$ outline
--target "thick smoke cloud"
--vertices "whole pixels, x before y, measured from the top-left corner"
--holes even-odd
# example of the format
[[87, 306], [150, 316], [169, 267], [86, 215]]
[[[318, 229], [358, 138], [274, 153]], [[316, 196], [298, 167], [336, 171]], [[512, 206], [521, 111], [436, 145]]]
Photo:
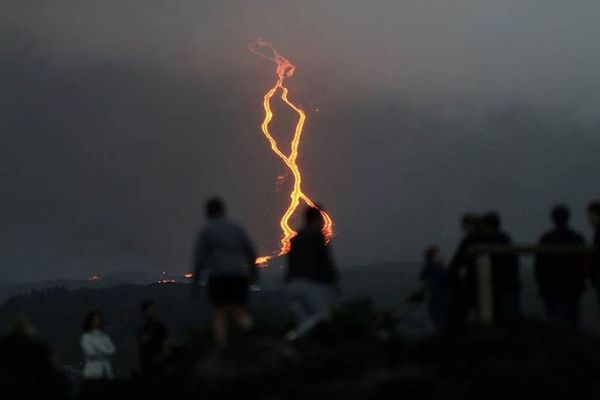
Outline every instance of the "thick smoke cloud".
[[[416, 259], [424, 246], [436, 241], [449, 250], [458, 238], [457, 217], [465, 210], [499, 209], [518, 241], [533, 241], [545, 226], [547, 208], [561, 200], [574, 206], [577, 226], [583, 228], [583, 208], [589, 199], [599, 196], [600, 60], [596, 48], [600, 7], [594, 1], [571, 4], [556, 1], [454, 2], [314, 2], [154, 1], [141, 3], [128, 0], [39, 2], [7, 0], [0, 7], [0, 175], [4, 191], [0, 199], [0, 279], [39, 279], [60, 276], [79, 276], [118, 269], [145, 268], [186, 271], [194, 232], [202, 220], [202, 201], [211, 194], [223, 194], [235, 218], [245, 223], [266, 252], [276, 247], [278, 215], [285, 205], [285, 191], [274, 184], [285, 169], [269, 151], [259, 130], [262, 91], [273, 81], [272, 66], [247, 52], [247, 44], [258, 36], [267, 37], [298, 66], [292, 95], [309, 111], [302, 157], [307, 192], [327, 206], [338, 225], [335, 251], [344, 265], [399, 259]], [[276, 123], [283, 136], [292, 123], [284, 117]]]

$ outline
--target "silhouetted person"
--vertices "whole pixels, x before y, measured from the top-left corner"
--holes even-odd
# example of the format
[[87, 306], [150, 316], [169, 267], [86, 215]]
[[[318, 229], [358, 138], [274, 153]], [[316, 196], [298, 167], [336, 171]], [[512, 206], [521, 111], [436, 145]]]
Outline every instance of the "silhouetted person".
[[425, 251], [424, 264], [421, 276], [421, 280], [426, 286], [426, 290], [428, 294], [428, 309], [429, 315], [437, 330], [448, 327], [453, 321], [452, 298], [452, 292], [455, 288], [456, 284], [453, 272], [445, 264], [440, 250], [437, 246], [432, 246]]
[[[579, 307], [580, 299], [584, 289], [583, 259], [582, 255], [566, 254], [557, 254], [547, 253], [536, 256], [535, 275], [540, 294], [542, 298], [547, 316], [551, 321], [564, 323], [576, 327], [579, 323]], [[554, 208], [551, 215], [554, 228], [542, 236], [539, 243], [543, 246], [569, 246], [584, 245], [584, 238], [569, 227], [570, 213], [569, 209], [562, 204]]]
[[[478, 254], [472, 252], [479, 246], [485, 245], [502, 246], [508, 246], [512, 244], [512, 240], [508, 234], [501, 230], [501, 223], [500, 216], [493, 211], [481, 217], [474, 217], [469, 224], [464, 237], [451, 263], [451, 268], [456, 271], [465, 270], [465, 283], [466, 289], [464, 313], [465, 317], [471, 309], [477, 306], [478, 275], [477, 260]], [[517, 255], [493, 254], [490, 259], [491, 266], [494, 312], [495, 321], [501, 323], [510, 321], [519, 318], [521, 314], [520, 294], [519, 261]]]
[[470, 249], [482, 230], [481, 228], [483, 219], [481, 216], [469, 213], [466, 213], [461, 220], [461, 228], [463, 232], [463, 236], [457, 248], [450, 264], [451, 267], [457, 270], [464, 268], [469, 263], [470, 253]]
[[167, 341], [168, 337], [168, 331], [166, 325], [162, 322], [158, 320], [158, 311], [155, 303], [151, 301], [146, 301], [141, 305], [141, 310], [143, 318], [143, 325], [139, 328], [137, 337], [138, 341], [139, 360], [142, 375], [146, 378], [156, 378], [163, 374], [166, 360], [168, 353]]
[[592, 285], [596, 293], [599, 302], [600, 304], [600, 202], [592, 202], [588, 208], [588, 220], [594, 232], [592, 246], [593, 244], [593, 252], [591, 262], [591, 272], [590, 276]]
[[459, 244], [449, 265], [451, 271], [457, 278], [457, 285], [453, 295], [454, 310], [457, 324], [465, 321], [471, 309], [475, 306], [476, 294], [476, 260], [470, 250], [480, 241], [482, 229], [482, 217], [467, 212], [461, 219], [461, 227], [463, 231], [463, 236]]
[[114, 375], [111, 361], [111, 357], [116, 353], [116, 349], [111, 339], [104, 331], [104, 319], [101, 313], [97, 311], [92, 311], [85, 318], [83, 329], [83, 333], [80, 344], [84, 354], [83, 378], [87, 380], [104, 380], [113, 379]]
[[[494, 317], [496, 322], [507, 322], [518, 319], [521, 315], [519, 260], [517, 255], [509, 254], [492, 254], [491, 259], [494, 311]], [[501, 220], [499, 215], [495, 212], [491, 212], [484, 217], [484, 229], [481, 240], [482, 244], [501, 246], [512, 246], [512, 240], [510, 236], [501, 229]]]
[[324, 235], [322, 231], [324, 223], [320, 209], [309, 207], [305, 212], [305, 222], [303, 227], [291, 241], [291, 247], [287, 259], [287, 267], [285, 278], [289, 298], [297, 319], [297, 328], [287, 334], [287, 340], [295, 340], [309, 333], [316, 325], [329, 319], [331, 312], [331, 301], [338, 284], [338, 273], [333, 261]]
[[248, 286], [256, 281], [257, 271], [255, 263], [256, 255], [254, 248], [248, 236], [243, 228], [227, 219], [224, 203], [219, 199], [210, 199], [206, 205], [206, 215], [208, 223], [198, 236], [195, 249], [195, 270], [193, 282], [193, 291], [197, 294], [199, 277], [207, 269], [209, 274], [208, 283], [208, 293], [214, 308], [213, 319], [213, 327], [217, 344], [221, 349], [228, 346], [228, 321], [230, 317], [242, 330], [250, 330], [253, 326], [253, 319], [247, 308]]
[[25, 316], [21, 316], [14, 321], [9, 332], [0, 339], [0, 396], [7, 399], [11, 398], [30, 399], [67, 399], [68, 383], [65, 376], [59, 373], [52, 361], [50, 348], [38, 338], [36, 330]]

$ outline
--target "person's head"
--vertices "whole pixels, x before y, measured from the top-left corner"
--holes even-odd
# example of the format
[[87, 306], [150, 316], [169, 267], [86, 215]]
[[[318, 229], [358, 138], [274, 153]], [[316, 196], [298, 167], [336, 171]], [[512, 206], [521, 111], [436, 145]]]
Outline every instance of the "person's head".
[[570, 218], [570, 213], [569, 209], [566, 205], [560, 204], [553, 208], [551, 215], [552, 220], [555, 226], [559, 228], [563, 228], [567, 226], [569, 222]]
[[496, 232], [500, 230], [501, 226], [501, 220], [500, 215], [496, 212], [490, 212], [484, 216], [484, 220], [485, 228], [490, 230], [491, 231]]
[[305, 210], [304, 217], [306, 226], [313, 227], [320, 229], [323, 227], [324, 222], [323, 217], [319, 208], [313, 207], [309, 207]]
[[589, 221], [592, 226], [592, 227], [596, 228], [600, 227], [600, 201], [596, 201], [591, 203], [588, 207], [588, 217]]
[[102, 315], [99, 311], [94, 310], [94, 311], [89, 312], [84, 321], [83, 330], [85, 332], [89, 332], [98, 329], [104, 329], [104, 319]]
[[152, 301], [144, 301], [141, 306], [141, 312], [144, 318], [147, 319], [152, 319], [156, 317], [157, 315], [157, 309], [156, 304]]
[[222, 199], [218, 198], [211, 198], [206, 202], [205, 209], [205, 214], [208, 219], [214, 219], [224, 217], [226, 213], [225, 205]]
[[424, 258], [426, 263], [441, 263], [442, 261], [442, 257], [441, 250], [436, 246], [430, 246], [425, 250], [424, 254]]

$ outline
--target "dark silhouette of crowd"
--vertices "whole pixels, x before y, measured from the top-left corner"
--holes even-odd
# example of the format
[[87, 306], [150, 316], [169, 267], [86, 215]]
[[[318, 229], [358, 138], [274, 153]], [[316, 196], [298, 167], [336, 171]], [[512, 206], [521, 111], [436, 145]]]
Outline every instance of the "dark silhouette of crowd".
[[536, 247], [523, 250], [511, 247], [513, 242], [509, 234], [503, 230], [499, 213], [491, 212], [483, 215], [467, 214], [462, 217], [463, 237], [449, 263], [444, 263], [439, 248], [433, 246], [426, 251], [423, 270], [421, 278], [429, 292], [429, 315], [436, 328], [449, 328], [462, 325], [479, 312], [482, 284], [480, 267], [481, 257], [487, 254], [490, 268], [490, 287], [493, 309], [493, 317], [496, 324], [510, 323], [523, 318], [521, 291], [519, 253], [533, 253], [535, 257], [534, 276], [547, 318], [550, 322], [563, 324], [578, 328], [580, 321], [580, 301], [588, 282], [595, 291], [600, 305], [600, 202], [592, 202], [587, 209], [588, 220], [594, 231], [591, 252], [583, 236], [570, 227], [571, 210], [565, 205], [556, 205], [551, 212], [552, 228], [541, 236]]
[[[446, 330], [464, 325], [480, 311], [480, 257], [489, 254], [489, 278], [494, 320], [496, 325], [508, 325], [522, 319], [520, 268], [518, 251], [511, 251], [514, 242], [503, 227], [499, 213], [491, 212], [483, 215], [467, 214], [462, 219], [463, 236], [452, 258], [447, 263], [437, 245], [425, 250], [421, 280], [428, 298], [428, 312], [436, 328]], [[247, 305], [250, 286], [258, 281], [255, 250], [249, 236], [241, 226], [228, 219], [224, 202], [216, 197], [206, 203], [207, 224], [198, 234], [194, 251], [194, 277], [191, 294], [197, 295], [200, 281], [207, 281], [207, 293], [213, 307], [212, 329], [216, 351], [225, 352], [230, 348], [232, 332], [231, 323], [240, 331], [250, 335], [254, 327], [254, 319]], [[551, 212], [552, 228], [541, 237], [535, 252], [535, 280], [549, 321], [575, 327], [580, 323], [579, 303], [587, 281], [595, 289], [600, 303], [600, 203], [594, 202], [588, 208], [588, 219], [594, 229], [593, 252], [585, 251], [585, 238], [570, 227], [570, 211], [565, 205], [558, 205]], [[292, 240], [285, 275], [286, 292], [298, 324], [283, 337], [290, 342], [299, 342], [330, 322], [332, 298], [339, 292], [339, 275], [323, 230], [322, 209], [309, 207], [304, 213], [304, 225]], [[11, 330], [0, 342], [0, 386], [7, 390], [13, 389], [25, 390], [28, 398], [67, 398], [70, 393], [67, 382], [54, 364], [50, 350], [37, 336], [34, 328], [25, 317], [19, 317]], [[173, 354], [170, 347], [167, 326], [160, 320], [157, 305], [152, 301], [146, 301], [141, 305], [142, 323], [137, 333], [140, 380], [156, 394], [163, 393]], [[81, 392], [85, 398], [102, 398], [106, 383], [115, 377], [111, 361], [118, 349], [104, 329], [104, 317], [99, 311], [91, 311], [85, 319], [80, 343], [84, 360], [82, 371], [83, 382]], [[481, 250], [491, 247], [503, 250], [497, 251]]]

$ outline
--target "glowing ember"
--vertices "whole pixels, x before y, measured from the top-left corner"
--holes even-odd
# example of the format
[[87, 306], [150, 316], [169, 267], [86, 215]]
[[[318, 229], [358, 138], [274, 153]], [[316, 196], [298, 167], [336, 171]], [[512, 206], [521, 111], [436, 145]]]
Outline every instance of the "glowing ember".
[[[285, 255], [290, 249], [290, 240], [298, 233], [289, 226], [290, 219], [299, 206], [301, 200], [305, 202], [308, 206], [318, 208], [314, 202], [302, 191], [302, 178], [300, 170], [297, 164], [298, 150], [300, 143], [304, 124], [306, 119], [306, 115], [303, 109], [291, 102], [288, 97], [288, 89], [284, 84], [285, 79], [294, 75], [295, 67], [290, 61], [279, 54], [272, 44], [260, 38], [250, 45], [250, 51], [264, 58], [273, 62], [277, 65], [276, 72], [278, 78], [274, 86], [267, 91], [263, 99], [263, 104], [265, 116], [261, 126], [262, 132], [269, 142], [272, 150], [286, 165], [294, 175], [294, 184], [290, 196], [290, 204], [281, 218], [280, 223], [283, 235], [280, 241], [281, 246], [277, 256]], [[279, 148], [277, 142], [269, 130], [269, 125], [274, 116], [271, 107], [271, 99], [277, 92], [281, 93], [280, 97], [283, 102], [298, 114], [298, 118], [291, 144], [291, 150], [289, 155], [284, 154]], [[324, 221], [323, 232], [328, 242], [333, 235], [333, 222], [331, 218], [325, 211], [320, 209]], [[273, 256], [263, 256], [256, 260], [256, 264], [263, 264], [269, 261]]]
[[261, 256], [256, 259], [255, 263], [259, 265], [267, 263], [272, 257], [270, 256]]
[[88, 281], [93, 282], [99, 282], [100, 280], [100, 276], [98, 275], [93, 275], [88, 278]]
[[188, 279], [192, 279], [194, 275], [193, 273], [186, 273], [185, 272], [184, 277]]

